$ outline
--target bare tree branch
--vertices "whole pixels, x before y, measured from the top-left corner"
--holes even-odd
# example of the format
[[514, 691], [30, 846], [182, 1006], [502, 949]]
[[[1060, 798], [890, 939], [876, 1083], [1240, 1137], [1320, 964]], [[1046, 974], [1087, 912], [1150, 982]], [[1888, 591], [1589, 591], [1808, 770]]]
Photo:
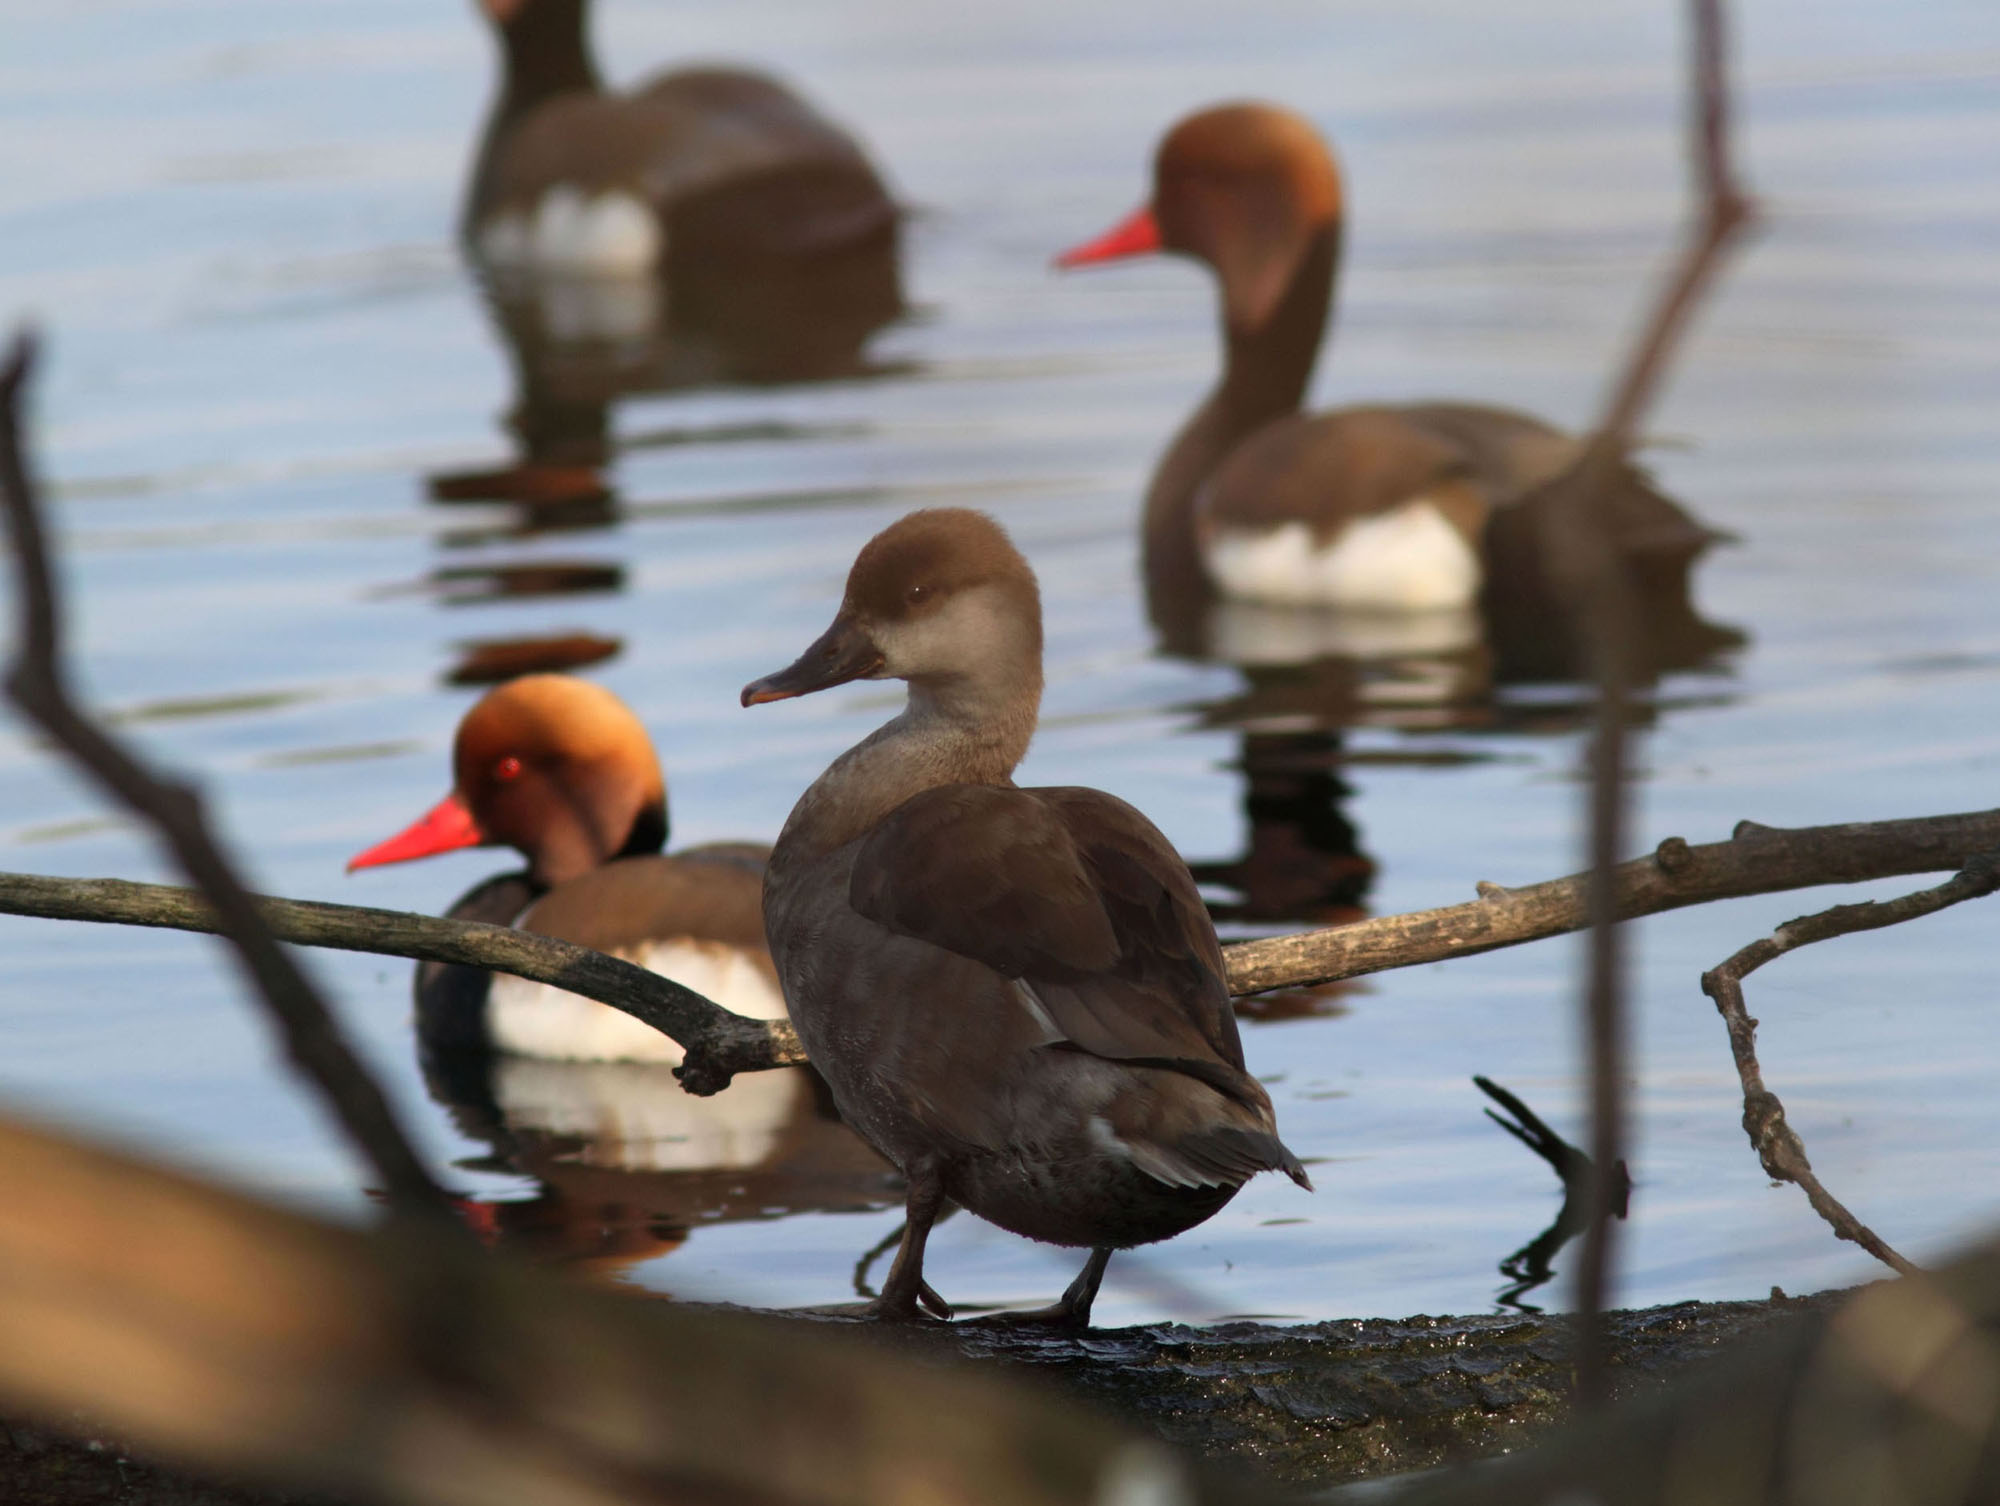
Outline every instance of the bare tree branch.
[[[805, 1056], [788, 1022], [757, 1020], [735, 1015], [682, 985], [636, 965], [575, 944], [511, 928], [381, 909], [255, 896], [259, 917], [278, 941], [487, 968], [560, 987], [621, 1009], [675, 1039], [688, 1054], [680, 1073], [691, 1093], [719, 1092], [733, 1073], [803, 1063]], [[0, 913], [213, 933], [221, 927], [216, 911], [194, 890], [111, 879], [81, 880], [0, 873]]]
[[[1956, 870], [1977, 853], [2000, 847], [2000, 810], [1907, 819], [1782, 829], [1743, 820], [1728, 841], [1698, 845], [1670, 836], [1648, 855], [1609, 869], [1612, 917], [1621, 921], [1720, 900], [1833, 884]], [[1591, 876], [1588, 872], [1516, 888], [1481, 883], [1479, 898], [1470, 902], [1227, 946], [1230, 991], [1238, 995], [1320, 984], [1387, 970], [1471, 955], [1580, 930], [1590, 923], [1588, 892]]]
[[422, 1164], [386, 1097], [345, 1040], [317, 992], [262, 924], [254, 901], [207, 832], [199, 795], [191, 786], [154, 775], [73, 704], [60, 668], [60, 618], [39, 509], [20, 432], [20, 399], [34, 359], [34, 341], [23, 332], [0, 373], [0, 484], [17, 567], [20, 607], [19, 652], [6, 680], [9, 696], [115, 799], [152, 821], [189, 877], [215, 900], [217, 931], [228, 938], [261, 997], [295, 1068], [314, 1086], [348, 1140], [375, 1168], [393, 1205], [404, 1210], [447, 1214], [450, 1199]]
[[1702, 975], [1701, 985], [1723, 1016], [1744, 1095], [1743, 1126], [1768, 1176], [1800, 1185], [1814, 1208], [1841, 1239], [1854, 1242], [1901, 1274], [1917, 1269], [1864, 1224], [1826, 1190], [1813, 1171], [1801, 1139], [1789, 1125], [1780, 1099], [1765, 1086], [1755, 1048], [1756, 1019], [1748, 1014], [1741, 981], [1758, 968], [1796, 948], [1840, 936], [1902, 923], [2000, 890], [2000, 854], [1986, 853], [1973, 857], [1958, 874], [1941, 885], [1887, 901], [1842, 905], [1788, 922]]
[[[682, 1079], [697, 1094], [720, 1090], [732, 1074], [803, 1062], [803, 1053], [788, 1023], [738, 1017], [688, 988], [619, 959], [531, 932], [373, 908], [257, 896], [263, 922], [283, 942], [487, 968], [545, 982], [619, 1008], [673, 1037], [687, 1052]], [[1677, 837], [1613, 870], [1615, 913], [1620, 920], [1749, 895], [1958, 869], [1979, 852], [2000, 848], [2000, 810], [1788, 830], [1741, 821], [1731, 841], [1694, 846]], [[1467, 903], [1224, 947], [1231, 991], [1239, 996], [1468, 956], [1580, 930], [1587, 922], [1588, 874], [1578, 874], [1515, 889], [1483, 884], [1481, 898]], [[0, 914], [215, 933], [217, 914], [193, 890], [112, 879], [83, 880], [0, 872]]]
[[1600, 1322], [1608, 1285], [1613, 1230], [1605, 1215], [1616, 1195], [1612, 1174], [1622, 1155], [1624, 1066], [1623, 945], [1617, 926], [1614, 866], [1623, 847], [1627, 816], [1627, 735], [1640, 634], [1639, 601], [1605, 499], [1623, 467], [1636, 422], [1649, 403], [1695, 307], [1720, 266], [1721, 253], [1751, 212], [1735, 183], [1729, 156], [1728, 103], [1721, 0], [1691, 0], [1690, 114], [1695, 176], [1704, 198], [1701, 216], [1612, 390], [1591, 443], [1574, 468], [1550, 485], [1537, 516], [1552, 578], [1569, 601], [1600, 692], [1590, 758], [1589, 834], [1591, 934], [1583, 1008], [1591, 1079], [1591, 1153], [1596, 1169], [1578, 1281], [1580, 1395], [1588, 1404], [1606, 1397]]

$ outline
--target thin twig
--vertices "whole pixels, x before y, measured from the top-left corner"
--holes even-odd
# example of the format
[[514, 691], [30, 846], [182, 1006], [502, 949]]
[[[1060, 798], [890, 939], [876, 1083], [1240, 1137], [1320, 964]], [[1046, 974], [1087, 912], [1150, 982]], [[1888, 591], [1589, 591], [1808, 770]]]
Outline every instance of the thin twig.
[[1624, 1061], [1623, 956], [1614, 872], [1627, 826], [1627, 739], [1640, 626], [1633, 584], [1622, 558], [1604, 498], [1625, 463], [1636, 422], [1648, 405], [1693, 310], [1720, 266], [1721, 252], [1750, 216], [1749, 202], [1735, 184], [1729, 155], [1728, 102], [1721, 0], [1691, 0], [1691, 149], [1703, 203], [1701, 216], [1609, 396], [1590, 445], [1574, 467], [1552, 485], [1540, 514], [1551, 574], [1572, 604], [1599, 691], [1590, 758], [1589, 910], [1591, 937], [1583, 1004], [1591, 1081], [1591, 1153], [1596, 1172], [1577, 1285], [1579, 1317], [1578, 1389], [1586, 1405], [1606, 1399], [1601, 1333], [1611, 1263], [1613, 1171], [1622, 1158]]
[[1782, 1103], [1764, 1083], [1755, 1048], [1756, 1019], [1748, 1014], [1741, 981], [1759, 967], [1796, 948], [1856, 932], [1877, 929], [1915, 919], [2000, 890], [2000, 854], [1974, 856], [1957, 875], [1940, 885], [1887, 901], [1840, 905], [1781, 925], [1770, 935], [1743, 948], [1700, 978], [1703, 991], [1713, 999], [1725, 1022], [1744, 1095], [1743, 1126], [1768, 1176], [1797, 1184], [1840, 1239], [1854, 1242], [1901, 1274], [1917, 1269], [1829, 1194], [1812, 1169], [1801, 1139], [1788, 1123]]
[[450, 1200], [417, 1155], [388, 1100], [345, 1040], [320, 996], [262, 923], [254, 901], [208, 833], [199, 796], [192, 787], [151, 773], [74, 705], [63, 679], [60, 664], [60, 618], [39, 509], [20, 432], [20, 399], [35, 356], [34, 340], [19, 334], [0, 378], [0, 487], [10, 528], [19, 583], [20, 635], [18, 654], [5, 682], [10, 697], [113, 797], [151, 820], [191, 879], [213, 900], [220, 933], [229, 938], [262, 999], [296, 1069], [316, 1088], [346, 1137], [373, 1166], [393, 1207], [448, 1216]]

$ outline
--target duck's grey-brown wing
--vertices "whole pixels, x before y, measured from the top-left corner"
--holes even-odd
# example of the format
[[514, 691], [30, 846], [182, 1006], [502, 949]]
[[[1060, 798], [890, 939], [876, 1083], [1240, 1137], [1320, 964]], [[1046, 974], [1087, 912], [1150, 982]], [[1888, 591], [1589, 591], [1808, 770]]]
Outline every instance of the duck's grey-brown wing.
[[497, 142], [475, 191], [475, 214], [532, 207], [555, 186], [569, 183], [589, 195], [614, 189], [633, 192], [670, 218], [678, 207], [705, 194], [777, 173], [815, 172], [857, 182], [866, 207], [893, 220], [894, 207], [855, 140], [782, 85], [758, 75], [723, 69], [686, 69], [664, 74], [630, 97], [580, 91], [558, 96], [535, 108]]
[[1095, 790], [960, 785], [931, 790], [910, 800], [874, 829], [855, 856], [848, 897], [854, 911], [890, 931], [974, 960], [1015, 983], [1021, 1007], [1038, 1014], [1050, 1039], [1102, 1058], [1174, 1068], [1242, 1102], [1263, 1102], [1263, 1094], [1246, 1072], [1217, 939], [1185, 864], [1147, 818], [1125, 803]]
[[1235, 448], [1201, 489], [1196, 524], [1207, 537], [1221, 531], [1259, 532], [1302, 521], [1323, 542], [1355, 520], [1385, 513], [1422, 497], [1433, 504], [1468, 538], [1476, 539], [1485, 520], [1486, 494], [1459, 446], [1392, 407], [1360, 407], [1284, 417], [1265, 426]]

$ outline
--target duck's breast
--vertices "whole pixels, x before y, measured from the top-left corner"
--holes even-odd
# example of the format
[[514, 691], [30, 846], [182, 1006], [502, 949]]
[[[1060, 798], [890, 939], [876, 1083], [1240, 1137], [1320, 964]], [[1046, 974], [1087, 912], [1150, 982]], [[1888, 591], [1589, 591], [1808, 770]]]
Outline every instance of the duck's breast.
[[[756, 1018], [784, 1018], [784, 1003], [762, 934], [760, 882], [751, 864], [686, 856], [626, 858], [554, 888], [520, 918], [521, 927], [610, 953], [683, 984], [733, 1012]], [[500, 1051], [558, 1060], [680, 1063], [684, 1054], [679, 1044], [624, 1012], [546, 984], [498, 974], [489, 993], [486, 1024], [489, 1041]]]

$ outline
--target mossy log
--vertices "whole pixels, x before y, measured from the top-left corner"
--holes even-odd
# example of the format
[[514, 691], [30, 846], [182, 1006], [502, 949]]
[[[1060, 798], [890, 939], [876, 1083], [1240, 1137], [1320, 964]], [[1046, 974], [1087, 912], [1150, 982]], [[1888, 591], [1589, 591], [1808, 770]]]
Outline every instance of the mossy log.
[[[1508, 1314], [1334, 1321], [1279, 1327], [1240, 1321], [1202, 1328], [1173, 1324], [1095, 1331], [1074, 1338], [972, 1324], [891, 1336], [890, 1342], [945, 1350], [1026, 1368], [1119, 1417], [1195, 1454], [1290, 1485], [1325, 1486], [1496, 1454], [1532, 1441], [1570, 1413], [1573, 1337], [1565, 1315]], [[1650, 1393], [1718, 1350], [1798, 1313], [1831, 1309], [1847, 1292], [1738, 1302], [1691, 1302], [1607, 1314], [1614, 1399]]]
[[[1165, 1324], [1061, 1336], [973, 1324], [917, 1330], [872, 1330], [891, 1348], [1021, 1369], [1189, 1452], [1292, 1486], [1319, 1487], [1496, 1454], [1533, 1442], [1568, 1415], [1571, 1339], [1566, 1318], [1522, 1314], [1331, 1321], [1285, 1328], [1242, 1322], [1204, 1328]], [[86, 1506], [309, 1506], [308, 1498], [248, 1491], [164, 1469], [84, 1428], [72, 1435], [16, 1425], [0, 1427], [0, 1500]], [[1616, 1396], [1648, 1393], [1726, 1345], [1761, 1332], [1786, 1315], [1833, 1307], [1839, 1293], [1809, 1299], [1679, 1304], [1609, 1315]]]

